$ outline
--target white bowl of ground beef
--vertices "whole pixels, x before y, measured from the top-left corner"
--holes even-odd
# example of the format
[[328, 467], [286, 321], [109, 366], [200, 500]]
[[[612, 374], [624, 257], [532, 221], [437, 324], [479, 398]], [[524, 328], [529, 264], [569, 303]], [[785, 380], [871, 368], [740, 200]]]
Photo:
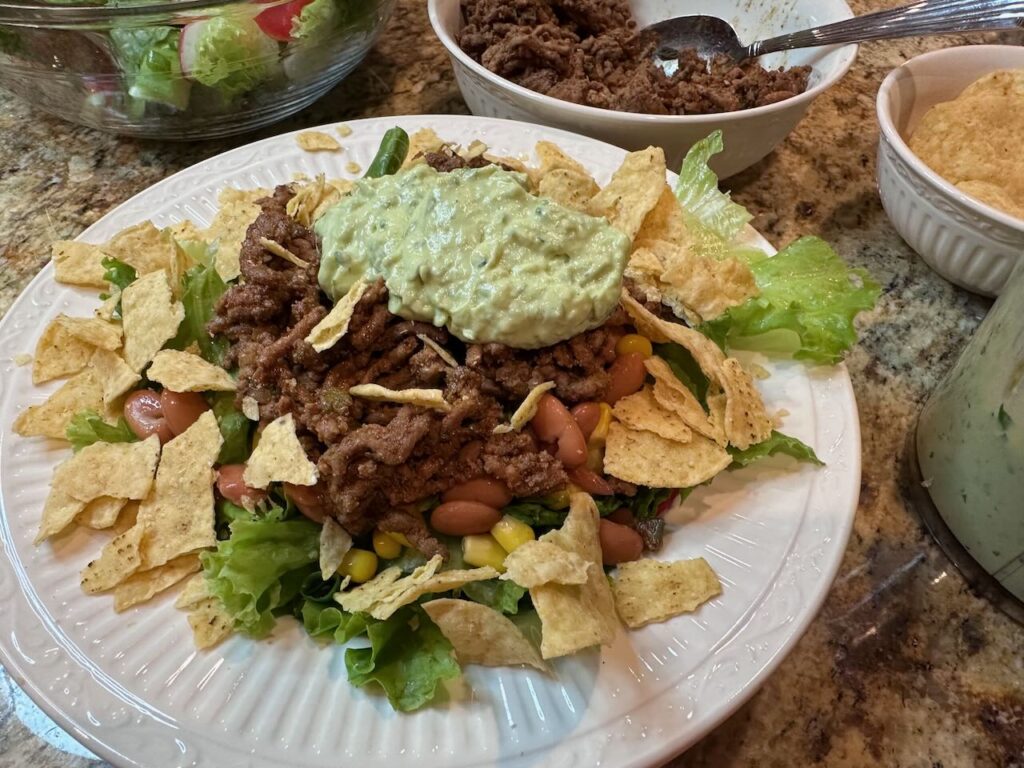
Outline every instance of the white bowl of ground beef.
[[[577, 56], [563, 31], [549, 26], [552, 13], [563, 20], [567, 13], [605, 15], [624, 5], [616, 0], [468, 0], [428, 0], [428, 12], [436, 34], [447, 49], [463, 97], [474, 114], [542, 124], [577, 132], [635, 151], [651, 145], [663, 147], [670, 167], [677, 168], [690, 145], [719, 128], [724, 132], [725, 150], [710, 163], [722, 178], [746, 169], [768, 155], [799, 122], [816, 96], [840, 79], [853, 63], [858, 47], [853, 45], [776, 53], [759, 59], [766, 69], [810, 67], [806, 90], [793, 96], [785, 90], [760, 94], [771, 103], [738, 109], [745, 99], [722, 92], [709, 92], [703, 99], [717, 99], [724, 111], [708, 114], [665, 114], [665, 110], [699, 108], [684, 96], [659, 99], [649, 78], [615, 71], [616, 64], [609, 64], [611, 78], [630, 76], [629, 85], [616, 88], [615, 99], [607, 99], [603, 84], [587, 81], [573, 57]], [[743, 43], [848, 18], [853, 15], [844, 0], [794, 0], [783, 5], [770, 0], [633, 0], [627, 4], [638, 26], [681, 15], [700, 14], [716, 16], [731, 22]], [[463, 49], [464, 3], [473, 3], [478, 23], [472, 31], [482, 32]], [[586, 64], [624, 58], [619, 51], [606, 58], [597, 50]], [[490, 50], [482, 56], [479, 49], [490, 42]], [[616, 109], [591, 105], [607, 103]], [[786, 78], [776, 80], [785, 89]], [[561, 99], [538, 91], [565, 96]]]

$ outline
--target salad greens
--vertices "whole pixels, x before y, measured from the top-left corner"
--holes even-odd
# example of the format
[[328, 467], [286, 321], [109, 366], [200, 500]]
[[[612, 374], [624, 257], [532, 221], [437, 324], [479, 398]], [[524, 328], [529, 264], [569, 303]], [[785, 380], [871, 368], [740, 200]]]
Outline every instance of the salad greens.
[[212, 409], [224, 441], [218, 459], [219, 464], [234, 464], [244, 462], [249, 456], [249, 438], [253, 422], [249, 421], [234, 405], [234, 394], [230, 392], [212, 394]]
[[75, 414], [67, 426], [66, 433], [67, 438], [76, 453], [84, 447], [97, 442], [108, 442], [112, 443], [133, 442], [139, 440], [122, 416], [115, 425], [108, 424], [96, 411], [86, 410]]
[[133, 99], [164, 104], [179, 110], [187, 107], [192, 83], [182, 77], [179, 53], [180, 29], [168, 26], [114, 28], [109, 32], [114, 54], [128, 84], [128, 94]]
[[182, 32], [180, 57], [186, 75], [196, 82], [215, 88], [225, 100], [230, 103], [272, 77], [277, 66], [278, 43], [264, 33], [254, 19], [248, 17], [222, 15], [191, 22]]
[[812, 448], [797, 439], [773, 430], [769, 438], [744, 450], [737, 449], [730, 447], [729, 451], [732, 456], [732, 467], [744, 467], [762, 458], [779, 454], [788, 455], [800, 461], [804, 461], [821, 466], [823, 462], [819, 460]]
[[225, 339], [212, 337], [207, 330], [207, 325], [214, 316], [216, 302], [228, 288], [215, 268], [216, 244], [208, 245], [202, 242], [186, 241], [175, 245], [188, 255], [197, 264], [186, 272], [182, 279], [181, 299], [185, 313], [177, 335], [168, 345], [172, 349], [184, 350], [194, 343], [198, 345], [201, 357], [219, 366], [223, 361], [228, 345]]

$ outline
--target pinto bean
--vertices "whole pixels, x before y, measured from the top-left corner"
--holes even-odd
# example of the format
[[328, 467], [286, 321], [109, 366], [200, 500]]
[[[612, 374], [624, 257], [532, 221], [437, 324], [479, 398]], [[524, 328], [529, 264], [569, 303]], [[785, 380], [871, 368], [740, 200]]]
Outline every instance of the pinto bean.
[[603, 564], [608, 565], [616, 565], [620, 563], [639, 559], [643, 550], [643, 540], [639, 533], [629, 527], [602, 518], [599, 525], [599, 538], [602, 550]]
[[614, 490], [605, 478], [585, 466], [578, 466], [566, 471], [570, 481], [585, 491], [593, 495], [614, 495]]
[[164, 415], [160, 396], [156, 391], [149, 389], [141, 389], [133, 392], [126, 398], [123, 408], [123, 415], [128, 425], [138, 438], [144, 439], [154, 434], [158, 435], [161, 443], [165, 443], [174, 437], [174, 433]]
[[209, 406], [201, 394], [194, 392], [176, 392], [165, 389], [160, 393], [160, 400], [164, 417], [175, 436], [179, 435], [188, 429], [205, 411], [209, 410]]
[[633, 512], [627, 507], [621, 507], [608, 515], [606, 519], [612, 522], [633, 528], [635, 524], [635, 518]]
[[266, 497], [266, 492], [249, 486], [244, 481], [245, 464], [232, 464], [219, 467], [217, 471], [217, 480], [216, 487], [221, 496], [233, 503], [247, 509], [251, 509]]
[[486, 533], [501, 519], [501, 513], [493, 507], [473, 501], [449, 501], [438, 506], [431, 514], [430, 523], [433, 528], [444, 535], [461, 536]]
[[640, 353], [630, 353], [618, 356], [612, 364], [609, 370], [611, 381], [604, 398], [605, 402], [613, 404], [623, 397], [639, 391], [643, 386], [646, 376], [646, 370], [643, 363], [644, 359]]
[[490, 477], [479, 477], [465, 482], [451, 488], [442, 495], [442, 502], [461, 501], [474, 501], [497, 509], [501, 509], [512, 501], [513, 496], [504, 482]]
[[601, 415], [600, 404], [595, 402], [585, 402], [577, 405], [570, 411], [581, 430], [586, 440], [589, 440], [592, 433], [599, 423]]
[[539, 402], [537, 412], [531, 421], [531, 425], [538, 439], [543, 442], [557, 444], [556, 456], [566, 467], [573, 468], [586, 462], [586, 440], [581, 429], [572, 415], [560, 400], [552, 395], [546, 393]]

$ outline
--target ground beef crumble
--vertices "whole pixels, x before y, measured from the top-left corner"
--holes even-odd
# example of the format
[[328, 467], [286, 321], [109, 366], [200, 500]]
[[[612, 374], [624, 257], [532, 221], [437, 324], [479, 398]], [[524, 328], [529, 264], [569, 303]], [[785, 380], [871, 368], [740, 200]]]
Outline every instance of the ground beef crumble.
[[739, 110], [775, 103], [803, 92], [808, 85], [809, 67], [767, 70], [754, 58], [738, 63], [722, 56], [709, 65], [692, 51], [680, 52], [678, 71], [670, 77], [649, 59], [656, 42], [638, 33], [626, 0], [462, 0], [462, 10], [465, 23], [458, 36], [459, 45], [478, 62], [496, 74], [531, 90], [578, 104], [621, 111], [652, 114], [705, 114]]
[[[249, 229], [240, 251], [241, 280], [221, 297], [208, 330], [230, 341], [227, 367], [238, 367], [237, 403], [250, 396], [258, 402], [263, 425], [286, 413], [292, 413], [300, 439], [322, 476], [316, 489], [324, 506], [354, 536], [369, 533], [374, 527], [403, 533], [425, 554], [447, 554], [445, 547], [429, 534], [418, 504], [458, 483], [484, 475], [503, 480], [516, 497], [534, 496], [567, 486], [568, 480], [562, 464], [536, 442], [529, 430], [496, 435], [492, 431], [537, 383], [555, 381], [555, 393], [567, 404], [600, 399], [609, 383], [606, 370], [615, 357], [615, 343], [625, 330], [626, 316], [619, 310], [603, 326], [543, 350], [523, 351], [496, 344], [464, 345], [439, 327], [398, 317], [387, 311], [387, 291], [382, 280], [370, 286], [354, 309], [349, 333], [330, 349], [318, 354], [304, 339], [329, 310], [317, 283], [319, 256], [315, 235], [286, 214], [285, 206], [293, 191], [284, 185], [260, 202], [261, 212]], [[348, 394], [351, 385], [373, 382], [392, 389], [441, 388], [452, 409], [447, 413], [415, 406], [365, 400]], [[265, 250], [260, 238], [275, 240], [309, 265], [301, 268]], [[427, 336], [466, 362], [452, 369], [419, 336]]]

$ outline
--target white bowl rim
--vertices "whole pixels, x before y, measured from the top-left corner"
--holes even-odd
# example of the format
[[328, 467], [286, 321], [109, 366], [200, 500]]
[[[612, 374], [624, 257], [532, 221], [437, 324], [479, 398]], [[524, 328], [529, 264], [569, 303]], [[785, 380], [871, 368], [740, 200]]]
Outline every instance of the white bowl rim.
[[898, 78], [905, 73], [912, 77], [909, 68], [910, 64], [928, 59], [955, 58], [966, 52], [988, 51], [996, 52], [1010, 49], [1021, 50], [1020, 46], [1004, 45], [967, 45], [946, 48], [928, 52], [909, 59], [886, 76], [879, 89], [876, 99], [876, 110], [881, 132], [884, 138], [894, 149], [901, 159], [919, 175], [928, 181], [940, 194], [953, 199], [980, 217], [1024, 234], [1024, 221], [982, 202], [960, 190], [929, 167], [913, 152], [896, 129], [890, 110], [888, 96]]
[[[441, 23], [437, 11], [438, 0], [428, 0], [428, 16], [435, 33], [450, 55], [458, 59], [462, 64], [499, 87], [540, 105], [578, 113], [581, 117], [585, 116], [600, 117], [642, 124], [693, 124], [721, 122], [723, 118], [754, 117], [810, 102], [822, 92], [840, 80], [851, 69], [860, 47], [856, 44], [841, 45], [836, 49], [844, 55], [832, 73], [824, 77], [820, 83], [791, 98], [754, 108], [707, 114], [675, 115], [659, 115], [618, 111], [578, 104], [538, 93], [492, 73], [469, 56], [461, 49]], [[851, 18], [853, 14], [846, 0], [838, 0], [849, 12]]]

